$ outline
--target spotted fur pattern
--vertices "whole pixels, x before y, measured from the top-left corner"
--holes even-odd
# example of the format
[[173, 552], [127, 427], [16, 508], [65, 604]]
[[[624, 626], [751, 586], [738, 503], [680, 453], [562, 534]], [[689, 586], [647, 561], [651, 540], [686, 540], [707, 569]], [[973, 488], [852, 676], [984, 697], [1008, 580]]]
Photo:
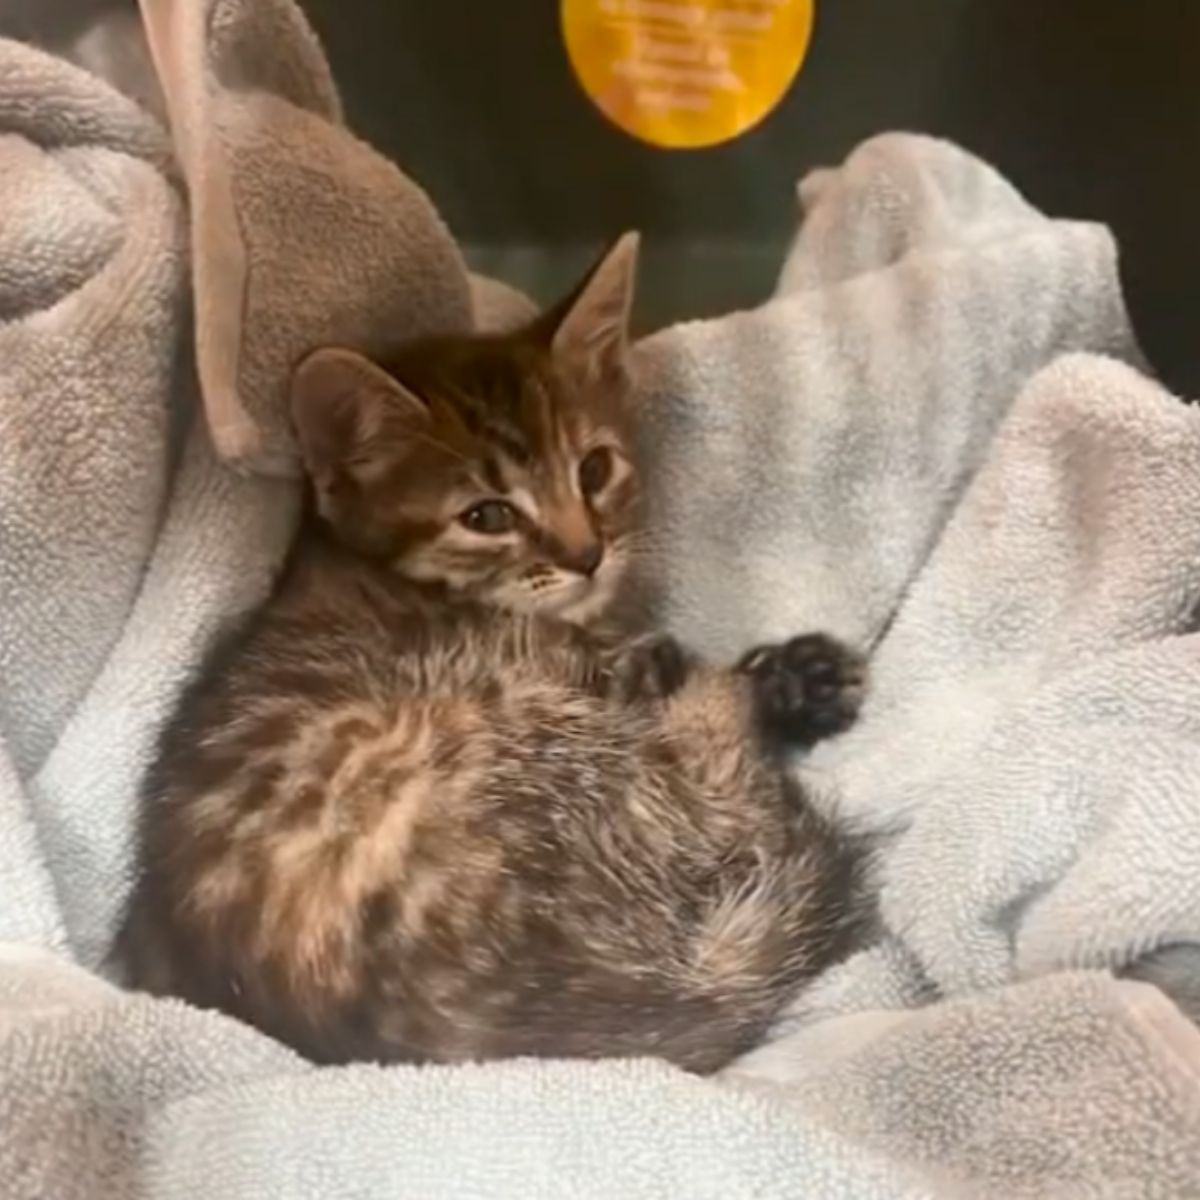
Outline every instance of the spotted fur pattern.
[[[851, 926], [852, 858], [781, 771], [778, 755], [787, 728], [833, 733], [853, 716], [861, 690], [861, 664], [847, 651], [821, 638], [755, 651], [738, 671], [695, 664], [670, 639], [620, 636], [608, 620], [639, 528], [622, 369], [632, 254], [625, 242], [563, 307], [513, 337], [424, 344], [379, 368], [339, 351], [299, 374], [295, 409], [318, 508], [272, 600], [214, 651], [170, 722], [146, 785], [139, 876], [119, 949], [134, 985], [231, 1012], [320, 1061], [457, 1061], [516, 1055], [661, 1055], [695, 1071], [711, 1071], [751, 1044], [800, 983], [842, 951]], [[460, 516], [496, 499], [512, 505], [511, 528], [486, 534], [467, 527]], [[580, 486], [580, 465], [598, 444], [612, 456], [601, 489]]]

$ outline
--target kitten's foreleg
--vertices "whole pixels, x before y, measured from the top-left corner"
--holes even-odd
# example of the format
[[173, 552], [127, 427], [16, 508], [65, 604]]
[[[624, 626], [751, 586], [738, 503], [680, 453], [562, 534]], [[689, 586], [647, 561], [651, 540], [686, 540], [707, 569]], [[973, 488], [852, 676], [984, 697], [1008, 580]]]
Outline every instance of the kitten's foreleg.
[[692, 658], [675, 639], [667, 635], [652, 635], [636, 639], [615, 648], [603, 658], [604, 682], [607, 692], [626, 702], [664, 700], [675, 694], [687, 681], [695, 664]]

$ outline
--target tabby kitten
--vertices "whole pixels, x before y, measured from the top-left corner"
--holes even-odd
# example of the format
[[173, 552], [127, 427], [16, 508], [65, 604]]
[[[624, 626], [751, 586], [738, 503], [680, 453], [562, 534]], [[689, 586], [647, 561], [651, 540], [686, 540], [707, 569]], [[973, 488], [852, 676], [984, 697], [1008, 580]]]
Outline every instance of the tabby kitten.
[[850, 926], [851, 857], [782, 772], [779, 747], [837, 731], [853, 718], [861, 689], [861, 662], [819, 634], [752, 652], [737, 671], [694, 664], [670, 639], [622, 636], [611, 619], [640, 530], [632, 437], [637, 415], [625, 363], [637, 240], [627, 234], [564, 303], [512, 335], [447, 338], [411, 346], [380, 367], [347, 350], [319, 350], [297, 369], [292, 407], [315, 504], [274, 597], [211, 656], [166, 730], [145, 790], [139, 875], [120, 946], [134, 985], [228, 1011], [320, 1061], [466, 1060], [526, 1054], [580, 1056], [653, 1054], [709, 1072], [752, 1045], [798, 985], [842, 951]]

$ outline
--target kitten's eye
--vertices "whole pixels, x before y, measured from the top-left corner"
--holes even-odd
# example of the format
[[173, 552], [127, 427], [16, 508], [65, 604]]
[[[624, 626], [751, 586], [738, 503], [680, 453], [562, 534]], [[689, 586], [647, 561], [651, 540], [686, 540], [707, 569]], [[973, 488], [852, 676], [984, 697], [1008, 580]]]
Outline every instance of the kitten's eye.
[[593, 450], [583, 458], [578, 469], [580, 489], [585, 496], [594, 495], [603, 489], [613, 474], [613, 456], [611, 451], [602, 446]]
[[461, 514], [458, 520], [467, 528], [475, 532], [486, 534], [499, 534], [511, 531], [516, 526], [516, 513], [512, 506], [503, 501], [489, 500], [475, 505]]

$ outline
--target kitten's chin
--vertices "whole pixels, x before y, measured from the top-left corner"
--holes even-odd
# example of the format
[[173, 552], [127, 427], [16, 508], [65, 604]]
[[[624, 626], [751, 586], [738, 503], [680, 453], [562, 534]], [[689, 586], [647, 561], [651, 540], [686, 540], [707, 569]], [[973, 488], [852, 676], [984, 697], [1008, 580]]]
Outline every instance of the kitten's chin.
[[588, 587], [576, 598], [571, 598], [560, 603], [545, 614], [570, 624], [583, 626], [591, 624], [603, 616], [612, 605], [615, 589], [599, 581]]
[[499, 589], [492, 598], [497, 605], [523, 615], [548, 617], [571, 624], [583, 626], [591, 624], [603, 616], [613, 604], [621, 575], [617, 570], [602, 571], [590, 579], [578, 578], [551, 590], [532, 592], [522, 588]]

